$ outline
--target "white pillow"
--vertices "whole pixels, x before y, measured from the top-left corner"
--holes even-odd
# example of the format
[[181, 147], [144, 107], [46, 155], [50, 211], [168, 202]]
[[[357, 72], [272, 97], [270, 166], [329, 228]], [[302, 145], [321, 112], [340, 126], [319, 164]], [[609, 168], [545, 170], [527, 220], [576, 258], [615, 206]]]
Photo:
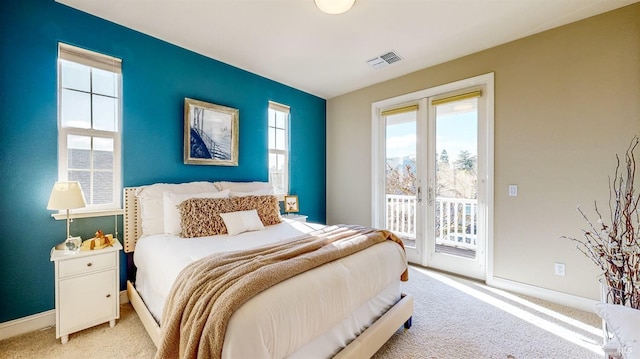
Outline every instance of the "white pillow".
[[179, 194], [192, 193], [206, 193], [217, 192], [218, 190], [213, 182], [189, 182], [191, 183], [173, 184], [161, 183], [140, 187], [136, 192], [140, 207], [141, 213], [139, 220], [141, 219], [142, 235], [148, 235], [164, 233], [163, 196], [163, 192], [170, 192]]
[[181, 216], [177, 207], [181, 203], [186, 200], [193, 198], [229, 198], [229, 190], [225, 190], [218, 192], [201, 193], [191, 194], [177, 194], [169, 192], [164, 192], [163, 195], [164, 229], [164, 233], [175, 235], [180, 235], [181, 231]]
[[264, 226], [259, 217], [256, 209], [252, 209], [252, 210], [224, 213], [219, 214], [223, 219], [229, 235], [235, 235], [249, 231], [255, 231], [264, 229]]
[[608, 324], [608, 328], [612, 330], [621, 345], [620, 351], [625, 359], [640, 359], [640, 310], [620, 305], [604, 303], [597, 303], [595, 307], [597, 314]]
[[229, 197], [239, 197], [254, 196], [271, 195], [275, 194], [273, 188], [264, 188], [266, 189], [261, 189], [249, 192], [244, 192], [232, 191], [229, 193]]
[[223, 190], [228, 189], [233, 192], [251, 192], [264, 189], [271, 189], [273, 192], [273, 186], [268, 182], [257, 182], [259, 181], [251, 182], [238, 182], [221, 181], [217, 182], [214, 182], [219, 191]]

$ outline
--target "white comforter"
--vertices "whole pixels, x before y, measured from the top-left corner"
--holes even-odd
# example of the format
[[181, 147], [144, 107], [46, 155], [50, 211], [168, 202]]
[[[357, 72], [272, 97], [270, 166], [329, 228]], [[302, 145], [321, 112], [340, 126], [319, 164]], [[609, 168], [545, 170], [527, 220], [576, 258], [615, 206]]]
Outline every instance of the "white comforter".
[[[395, 242], [387, 241], [350, 256], [296, 276], [267, 290], [245, 303], [232, 317], [229, 323], [223, 349], [223, 358], [273, 358], [296, 357], [328, 357], [344, 346], [399, 299], [399, 277], [406, 267], [406, 259], [403, 251]], [[211, 254], [250, 248], [291, 238], [322, 228], [321, 225], [286, 220], [280, 224], [266, 227], [263, 231], [245, 233], [235, 236], [225, 235], [187, 239], [164, 235], [155, 235], [141, 238], [136, 245], [134, 260], [137, 268], [136, 287], [153, 315], [160, 321], [164, 303], [179, 272], [190, 263]]]

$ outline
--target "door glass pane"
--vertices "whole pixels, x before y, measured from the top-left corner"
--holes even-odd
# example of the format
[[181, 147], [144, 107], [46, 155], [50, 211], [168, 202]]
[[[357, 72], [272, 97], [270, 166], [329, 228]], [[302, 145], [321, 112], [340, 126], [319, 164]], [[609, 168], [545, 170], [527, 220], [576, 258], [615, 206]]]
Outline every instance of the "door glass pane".
[[407, 247], [416, 247], [417, 195], [417, 161], [416, 136], [417, 130], [416, 111], [402, 113], [386, 116], [386, 157], [385, 169], [386, 179], [385, 183], [386, 219], [386, 229], [390, 230], [399, 236]]
[[477, 242], [477, 181], [477, 148], [478, 98], [473, 98], [448, 103], [436, 106], [436, 150], [435, 201], [434, 205], [435, 225], [435, 251], [475, 259]]

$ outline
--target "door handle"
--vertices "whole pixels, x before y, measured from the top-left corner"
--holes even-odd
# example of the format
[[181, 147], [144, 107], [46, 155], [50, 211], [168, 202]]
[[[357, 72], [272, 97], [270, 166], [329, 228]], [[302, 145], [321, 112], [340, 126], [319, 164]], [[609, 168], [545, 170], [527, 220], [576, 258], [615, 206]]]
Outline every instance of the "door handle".
[[420, 185], [417, 189], [417, 203], [420, 204], [422, 203], [422, 191]]
[[428, 189], [428, 204], [430, 207], [433, 203], [433, 187], [430, 185]]

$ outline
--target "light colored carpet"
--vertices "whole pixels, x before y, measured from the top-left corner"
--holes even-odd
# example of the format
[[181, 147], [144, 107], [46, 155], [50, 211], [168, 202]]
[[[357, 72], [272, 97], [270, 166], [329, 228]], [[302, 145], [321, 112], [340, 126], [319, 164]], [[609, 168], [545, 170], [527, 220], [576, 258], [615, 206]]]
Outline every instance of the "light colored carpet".
[[[495, 290], [476, 282], [416, 267], [410, 269], [410, 281], [403, 285], [404, 291], [415, 295], [413, 326], [409, 331], [400, 330], [386, 343], [374, 357], [378, 359], [389, 358], [475, 358], [533, 359], [552, 358], [600, 359], [604, 356], [599, 350], [601, 339], [600, 319], [594, 314], [585, 312]], [[155, 348], [129, 303], [121, 307], [121, 318], [113, 329], [105, 324], [73, 334], [67, 344], [63, 345], [55, 337], [55, 327], [0, 341], [0, 358], [154, 358]]]
[[407, 331], [399, 330], [378, 352], [373, 358], [471, 358], [546, 359], [551, 358], [600, 359], [605, 356], [600, 349], [602, 338], [601, 319], [595, 314], [554, 304], [540, 300], [517, 295], [487, 287], [481, 283], [416, 267], [410, 269], [410, 279], [403, 290], [414, 295], [414, 307], [413, 326]]
[[67, 343], [63, 345], [55, 337], [55, 327], [29, 333], [0, 341], [0, 358], [19, 358], [29, 359], [42, 358], [87, 359], [110, 358], [138, 358], [150, 359], [154, 357], [156, 349], [135, 312], [130, 304], [123, 304], [120, 308], [120, 318], [114, 327], [110, 328], [108, 322], [70, 335]]

